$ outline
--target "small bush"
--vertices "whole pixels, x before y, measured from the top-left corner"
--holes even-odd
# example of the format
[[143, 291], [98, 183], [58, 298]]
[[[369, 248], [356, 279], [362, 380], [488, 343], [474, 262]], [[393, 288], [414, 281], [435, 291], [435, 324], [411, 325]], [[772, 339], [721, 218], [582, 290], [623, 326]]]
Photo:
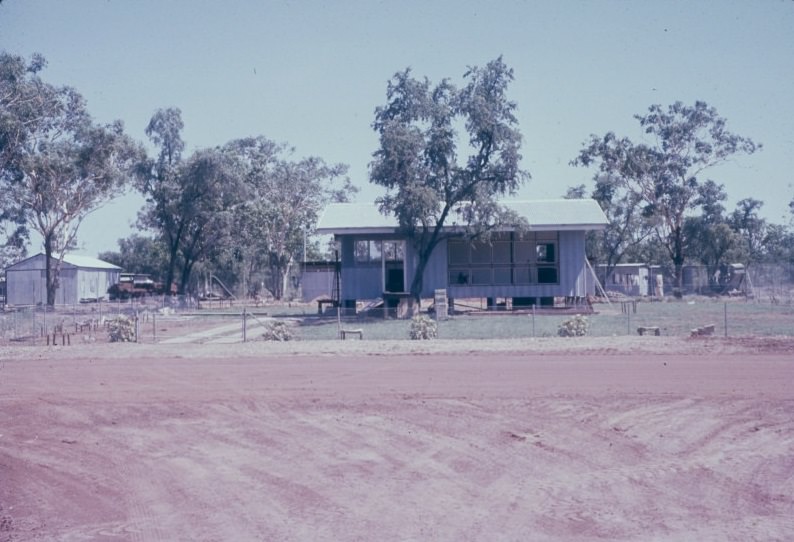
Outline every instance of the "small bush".
[[411, 322], [409, 333], [410, 340], [428, 340], [437, 338], [437, 322], [426, 316], [420, 315], [414, 317]]
[[583, 315], [578, 314], [561, 323], [558, 328], [558, 335], [562, 337], [576, 337], [585, 336], [588, 334], [589, 326], [589, 322], [587, 317]]
[[281, 342], [293, 340], [295, 339], [295, 335], [291, 326], [284, 321], [280, 320], [270, 320], [265, 325], [265, 330], [262, 336], [265, 341], [277, 341]]
[[133, 319], [120, 315], [108, 321], [108, 329], [110, 342], [133, 342], [135, 339], [135, 328]]

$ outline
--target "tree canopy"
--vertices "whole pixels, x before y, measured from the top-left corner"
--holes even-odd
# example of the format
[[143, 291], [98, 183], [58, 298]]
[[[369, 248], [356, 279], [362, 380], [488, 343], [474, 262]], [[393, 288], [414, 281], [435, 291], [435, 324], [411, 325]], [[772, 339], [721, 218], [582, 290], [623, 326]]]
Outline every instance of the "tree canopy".
[[[3, 217], [17, 224], [16, 236], [26, 236], [29, 230], [36, 231], [42, 236], [46, 260], [47, 304], [54, 305], [59, 273], [65, 251], [73, 246], [79, 227], [86, 216], [123, 191], [127, 185], [134, 165], [140, 157], [141, 149], [124, 132], [120, 120], [108, 125], [97, 125], [88, 113], [82, 96], [71, 87], [56, 87], [43, 82], [37, 74], [45, 65], [44, 59], [37, 55], [27, 65], [23, 59], [3, 53], [0, 57], [0, 98], [2, 105], [0, 120], [0, 137], [3, 141], [1, 181], [3, 198]], [[59, 256], [52, 268], [51, 261], [54, 255]]]
[[688, 214], [698, 208], [704, 172], [738, 154], [752, 154], [762, 147], [750, 139], [730, 132], [725, 119], [719, 116], [715, 108], [699, 100], [690, 107], [678, 101], [664, 109], [661, 105], [652, 105], [646, 114], [635, 116], [644, 132], [651, 139], [651, 143], [635, 143], [625, 137], [620, 139], [611, 132], [602, 137], [592, 136], [572, 164], [584, 166], [596, 166], [599, 173], [611, 175], [642, 208], [643, 215], [652, 221], [654, 234], [674, 265], [676, 286], [681, 287], [682, 269], [687, 253], [687, 242], [685, 224]]
[[[303, 249], [306, 237], [313, 232], [319, 212], [329, 200], [343, 200], [356, 191], [345, 175], [347, 167], [343, 165], [328, 165], [318, 157], [293, 159], [294, 149], [261, 136], [238, 139], [218, 147], [197, 150], [183, 159], [184, 143], [181, 138], [182, 123], [180, 109], [170, 108], [156, 111], [147, 128], [147, 134], [159, 150], [158, 156], [143, 163], [140, 187], [146, 198], [146, 205], [138, 217], [140, 225], [157, 233], [168, 250], [166, 285], [175, 282], [179, 293], [186, 293], [194, 266], [200, 262], [212, 263], [218, 269], [239, 268], [245, 284], [262, 266], [270, 270], [263, 279], [274, 298], [280, 299], [285, 293], [286, 278]], [[182, 269], [176, 282], [177, 267]]]
[[237, 162], [247, 196], [241, 203], [235, 214], [233, 232], [238, 241], [222, 244], [232, 248], [250, 271], [254, 270], [251, 264], [257, 261], [270, 270], [264, 278], [267, 288], [275, 298], [281, 299], [286, 291], [286, 281], [295, 262], [300, 261], [309, 236], [313, 234], [320, 212], [329, 201], [347, 201], [357, 190], [346, 176], [348, 167], [342, 164], [328, 165], [319, 157], [293, 158], [294, 149], [273, 142], [261, 136], [232, 141], [225, 148]]
[[[182, 123], [180, 110], [176, 108], [158, 110], [151, 119], [146, 131], [152, 142], [160, 148], [156, 159], [147, 159], [140, 167], [140, 188], [147, 201], [139, 216], [139, 225], [159, 233], [168, 251], [168, 263], [166, 269], [165, 283], [168, 288], [175, 284], [180, 295], [186, 293], [193, 267], [210, 253], [216, 242], [230, 226], [235, 206], [245, 199], [242, 182], [233, 158], [221, 148], [199, 149], [184, 160], [181, 155], [185, 145], [181, 138]], [[177, 266], [181, 267], [177, 281]]]
[[483, 67], [470, 67], [463, 76], [464, 84], [460, 89], [446, 78], [434, 86], [427, 78], [419, 79], [413, 77], [410, 69], [396, 73], [387, 84], [387, 103], [377, 108], [372, 126], [379, 136], [380, 145], [370, 164], [370, 181], [387, 189], [387, 194], [378, 200], [381, 212], [394, 215], [417, 251], [418, 261], [410, 292], [418, 300], [421, 293], [424, 269], [434, 249], [444, 237], [443, 226], [454, 223], [466, 229], [470, 236], [479, 235], [501, 224], [514, 223], [518, 220], [497, 203], [499, 197], [514, 193], [530, 176], [519, 168], [521, 138], [515, 113], [517, 105], [506, 96], [514, 73], [499, 57]]

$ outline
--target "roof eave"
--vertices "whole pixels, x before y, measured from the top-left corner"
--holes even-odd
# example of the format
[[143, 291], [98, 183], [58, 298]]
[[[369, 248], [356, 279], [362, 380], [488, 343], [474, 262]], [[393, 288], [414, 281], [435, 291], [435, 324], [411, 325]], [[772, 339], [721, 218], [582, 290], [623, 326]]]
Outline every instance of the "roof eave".
[[356, 235], [379, 234], [398, 234], [398, 228], [380, 227], [371, 228], [363, 227], [328, 227], [326, 228], [317, 228], [314, 233], [321, 235]]
[[[326, 228], [319, 228], [314, 232], [320, 235], [398, 235], [401, 233], [398, 228], [378, 227], [355, 227], [339, 228], [330, 227]], [[529, 225], [529, 231], [580, 231], [601, 230], [605, 229], [606, 224], [601, 224], [593, 223], [591, 224], [569, 224]], [[448, 226], [444, 228], [444, 232], [461, 232], [465, 231], [465, 227], [459, 226]], [[517, 228], [502, 228], [498, 231], [512, 231]]]

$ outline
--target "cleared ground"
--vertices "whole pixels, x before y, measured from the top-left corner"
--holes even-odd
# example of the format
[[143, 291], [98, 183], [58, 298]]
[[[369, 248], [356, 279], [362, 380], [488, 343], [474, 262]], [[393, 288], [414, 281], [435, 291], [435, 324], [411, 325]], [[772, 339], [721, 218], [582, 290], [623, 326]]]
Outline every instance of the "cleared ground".
[[666, 341], [652, 339], [621, 342], [547, 340], [483, 352], [491, 343], [422, 345], [339, 341], [302, 346], [252, 344], [209, 348], [135, 345], [0, 349], [0, 446], [0, 540], [790, 540], [794, 531], [794, 364], [792, 340]]

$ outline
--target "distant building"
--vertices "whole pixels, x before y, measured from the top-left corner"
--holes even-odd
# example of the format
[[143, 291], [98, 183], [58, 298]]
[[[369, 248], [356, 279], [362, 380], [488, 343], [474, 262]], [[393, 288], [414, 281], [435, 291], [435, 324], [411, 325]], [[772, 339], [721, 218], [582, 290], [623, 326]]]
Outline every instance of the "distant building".
[[[107, 299], [108, 288], [118, 282], [121, 268], [112, 264], [92, 257], [73, 255], [65, 255], [59, 277], [59, 287], [56, 291], [55, 305], [67, 305], [81, 302]], [[28, 305], [45, 304], [47, 300], [46, 281], [46, 259], [42, 252], [16, 263], [6, 268], [6, 303], [10, 305]], [[55, 256], [51, 265], [55, 266]]]
[[605, 290], [609, 292], [618, 292], [630, 296], [645, 296], [654, 295], [655, 277], [651, 280], [652, 275], [650, 266], [646, 264], [636, 263], [622, 263], [614, 266], [611, 275], [607, 277], [606, 274], [607, 266], [603, 264], [596, 265], [597, 275]]
[[335, 286], [337, 263], [329, 261], [320, 261], [318, 262], [306, 262], [302, 263], [300, 284], [301, 288], [301, 299], [305, 302], [310, 302], [319, 299], [334, 299]]

